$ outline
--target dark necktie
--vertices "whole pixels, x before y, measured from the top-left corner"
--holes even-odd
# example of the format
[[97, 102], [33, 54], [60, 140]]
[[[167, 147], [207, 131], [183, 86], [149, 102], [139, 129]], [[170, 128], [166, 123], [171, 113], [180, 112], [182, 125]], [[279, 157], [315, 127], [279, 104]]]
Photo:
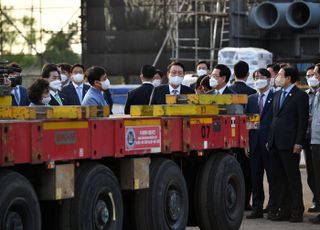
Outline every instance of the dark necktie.
[[280, 107], [278, 108], [281, 108], [285, 100], [287, 92], [285, 91], [283, 91], [281, 95], [280, 102]]
[[261, 116], [263, 109], [264, 106], [263, 103], [264, 94], [262, 94], [261, 96], [260, 94], [259, 101], [259, 105], [258, 103], [259, 107], [259, 112]]

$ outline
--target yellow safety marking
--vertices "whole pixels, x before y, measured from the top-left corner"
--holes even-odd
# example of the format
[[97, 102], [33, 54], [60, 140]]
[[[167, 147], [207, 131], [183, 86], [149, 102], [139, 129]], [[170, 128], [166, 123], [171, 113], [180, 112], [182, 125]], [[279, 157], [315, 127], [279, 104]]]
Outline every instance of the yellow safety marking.
[[88, 128], [88, 122], [86, 121], [68, 121], [66, 122], [44, 122], [43, 125], [43, 129], [46, 130], [52, 130], [69, 129], [79, 129]]
[[54, 106], [52, 107], [48, 107], [47, 112], [47, 117], [48, 119], [57, 118], [57, 119], [62, 118], [77, 119], [81, 119], [82, 117], [82, 110], [80, 106]]
[[140, 181], [137, 177], [137, 179], [134, 179], [134, 189], [136, 190], [140, 188]]
[[16, 119], [35, 119], [36, 117], [36, 109], [33, 107], [22, 107], [18, 106], [20, 107], [12, 107], [12, 117]]
[[191, 94], [185, 95], [181, 94], [183, 95], [166, 95], [166, 104], [195, 104], [206, 105], [215, 104], [219, 105], [240, 104], [247, 104], [248, 100], [248, 99], [247, 95], [225, 94], [221, 95], [209, 94]]
[[124, 126], [150, 126], [159, 125], [161, 124], [161, 120], [159, 119], [142, 119], [140, 120], [125, 120], [124, 122]]
[[57, 188], [56, 191], [56, 199], [59, 200], [62, 198], [62, 189], [61, 188]]
[[0, 106], [11, 106], [12, 104], [12, 97], [10, 96], [2, 96], [4, 97], [0, 97]]
[[236, 128], [232, 128], [232, 137], [235, 137], [236, 135]]
[[260, 116], [257, 114], [253, 114], [251, 115], [247, 115], [247, 121], [250, 122], [260, 122]]
[[232, 104], [232, 95], [223, 95], [205, 94], [199, 94], [199, 104], [205, 104], [203, 105], [212, 104], [224, 105], [227, 104]]
[[244, 94], [234, 94], [236, 95], [232, 95], [232, 103], [235, 104], [247, 104], [248, 102], [248, 96]]
[[212, 124], [212, 118], [191, 118], [190, 120], [190, 124]]

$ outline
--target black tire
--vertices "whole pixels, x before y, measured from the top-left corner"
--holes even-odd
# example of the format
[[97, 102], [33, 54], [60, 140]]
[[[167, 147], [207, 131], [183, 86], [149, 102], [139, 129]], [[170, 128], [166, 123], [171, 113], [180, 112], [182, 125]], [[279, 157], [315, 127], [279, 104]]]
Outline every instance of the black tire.
[[135, 199], [135, 213], [136, 229], [143, 230], [185, 230], [187, 224], [188, 214], [188, 193], [186, 183], [180, 169], [173, 161], [160, 158], [152, 160], [150, 167], [150, 185], [149, 189], [146, 189], [136, 192]]
[[64, 230], [122, 230], [123, 222], [123, 207], [121, 191], [117, 178], [110, 169], [103, 165], [92, 163], [82, 166], [77, 173], [76, 177], [75, 192], [75, 197], [72, 199], [64, 201], [64, 202], [61, 208], [62, 212], [60, 219], [60, 227]]
[[244, 180], [240, 165], [233, 156], [226, 154], [217, 154], [210, 157], [207, 162], [203, 165], [198, 177], [196, 197], [195, 199], [198, 224], [201, 230], [234, 230], [239, 229], [243, 218], [245, 193]]
[[28, 180], [23, 176], [15, 172], [11, 171], [4, 171], [0, 173], [0, 230], [41, 230], [41, 214], [38, 199], [34, 190], [32, 186]]

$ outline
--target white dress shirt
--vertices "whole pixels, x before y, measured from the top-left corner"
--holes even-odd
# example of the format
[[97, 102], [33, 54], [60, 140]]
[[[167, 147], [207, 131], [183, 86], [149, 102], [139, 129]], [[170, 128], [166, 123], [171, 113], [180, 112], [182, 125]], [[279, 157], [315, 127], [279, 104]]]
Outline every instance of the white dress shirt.
[[[181, 85], [177, 86], [179, 87], [175, 89], [169, 84], [169, 89], [170, 95], [176, 95], [180, 95]], [[177, 90], [177, 92], [178, 93], [174, 94], [174, 90]]]

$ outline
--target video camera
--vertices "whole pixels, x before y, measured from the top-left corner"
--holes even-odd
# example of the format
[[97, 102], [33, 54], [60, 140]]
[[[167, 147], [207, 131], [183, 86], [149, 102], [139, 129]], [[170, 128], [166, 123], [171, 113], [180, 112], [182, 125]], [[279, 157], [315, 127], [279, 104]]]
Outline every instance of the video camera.
[[20, 67], [8, 66], [3, 66], [8, 63], [8, 61], [0, 59], [0, 85], [6, 85], [10, 84], [11, 87], [14, 87], [22, 84], [22, 77], [20, 76], [10, 76], [10, 74], [17, 73], [21, 73], [22, 69]]

